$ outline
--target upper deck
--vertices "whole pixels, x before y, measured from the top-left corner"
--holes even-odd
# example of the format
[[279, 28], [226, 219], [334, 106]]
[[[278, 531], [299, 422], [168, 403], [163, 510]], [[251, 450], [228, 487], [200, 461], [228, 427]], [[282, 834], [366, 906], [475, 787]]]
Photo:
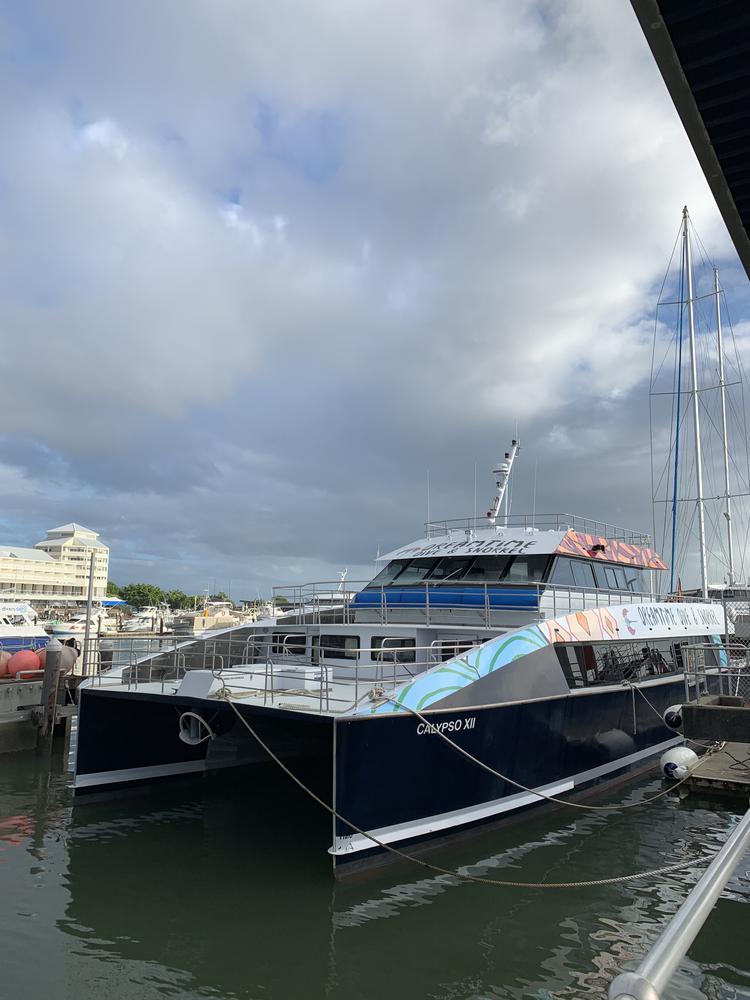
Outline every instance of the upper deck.
[[[642, 547], [649, 547], [651, 539], [649, 535], [627, 528], [596, 519], [569, 513], [537, 514], [525, 514], [521, 513], [495, 519], [484, 516], [470, 516], [426, 522], [424, 526], [426, 537], [431, 538], [490, 529], [497, 530], [511, 529], [534, 532], [541, 531], [572, 531], [582, 534], [597, 536]], [[499, 519], [503, 524], [496, 524]]]

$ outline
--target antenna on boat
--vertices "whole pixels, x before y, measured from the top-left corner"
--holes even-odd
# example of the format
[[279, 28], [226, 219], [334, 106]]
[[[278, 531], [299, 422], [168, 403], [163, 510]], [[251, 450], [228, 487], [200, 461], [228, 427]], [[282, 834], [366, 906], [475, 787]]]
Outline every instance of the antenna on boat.
[[719, 368], [719, 380], [724, 472], [724, 495], [725, 507], [724, 516], [726, 520], [728, 551], [728, 577], [727, 582], [730, 587], [734, 586], [733, 540], [732, 533], [728, 443], [726, 404], [726, 388], [720, 301], [720, 291], [719, 272], [718, 267], [713, 267], [717, 333], [717, 345]]
[[504, 459], [493, 470], [496, 480], [496, 495], [492, 502], [492, 508], [487, 512], [487, 516], [496, 526], [498, 517], [505, 500], [504, 527], [508, 527], [508, 486], [514, 461], [520, 448], [519, 442], [514, 439], [511, 443], [511, 451], [505, 452]]
[[697, 502], [699, 537], [699, 552], [701, 576], [701, 594], [706, 599], [708, 595], [705, 522], [705, 504], [703, 492], [703, 478], [699, 404], [699, 391], [697, 381], [697, 364], [694, 313], [694, 300], [691, 245], [689, 231], [689, 218], [687, 205], [683, 209], [683, 254], [686, 282], [691, 373], [691, 390], [695, 443]]

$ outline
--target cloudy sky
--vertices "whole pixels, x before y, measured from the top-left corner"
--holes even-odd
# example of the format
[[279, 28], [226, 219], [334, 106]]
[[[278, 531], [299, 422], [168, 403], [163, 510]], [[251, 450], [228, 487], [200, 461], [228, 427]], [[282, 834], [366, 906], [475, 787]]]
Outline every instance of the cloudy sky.
[[97, 529], [112, 549], [112, 578], [251, 596], [273, 584], [369, 573], [374, 555], [418, 536], [426, 513], [428, 473], [432, 517], [471, 513], [477, 463], [480, 511], [493, 495], [490, 468], [518, 428], [523, 444], [514, 492], [514, 510], [530, 506], [536, 467], [536, 510], [570, 510], [651, 529], [647, 387], [655, 302], [685, 202], [734, 302], [735, 326], [750, 318], [744, 276], [632, 11], [627, 2], [526, 2], [279, 0], [272, 4], [242, 0], [6, 2], [0, 3], [0, 328], [2, 332], [1, 541], [33, 545], [50, 526], [73, 519]]

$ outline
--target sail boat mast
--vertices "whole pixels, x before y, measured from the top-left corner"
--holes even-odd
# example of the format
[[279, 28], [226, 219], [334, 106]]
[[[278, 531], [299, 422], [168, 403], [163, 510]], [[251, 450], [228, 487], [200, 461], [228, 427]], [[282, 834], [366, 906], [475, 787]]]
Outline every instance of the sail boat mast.
[[727, 582], [730, 587], [735, 583], [734, 572], [732, 527], [728, 443], [726, 404], [726, 388], [720, 298], [719, 269], [714, 267], [714, 285], [716, 312], [718, 359], [719, 363], [719, 378], [722, 430], [722, 441], [723, 447], [725, 516], [727, 529], [728, 561], [728, 575]]
[[689, 217], [687, 207], [683, 208], [683, 249], [686, 278], [689, 338], [691, 369], [691, 390], [694, 425], [698, 522], [699, 532], [699, 550], [701, 581], [701, 593], [704, 598], [708, 597], [705, 524], [705, 506], [703, 484], [702, 455], [699, 406], [699, 392], [697, 380], [697, 364], [694, 313], [694, 301], [691, 245], [689, 233]]

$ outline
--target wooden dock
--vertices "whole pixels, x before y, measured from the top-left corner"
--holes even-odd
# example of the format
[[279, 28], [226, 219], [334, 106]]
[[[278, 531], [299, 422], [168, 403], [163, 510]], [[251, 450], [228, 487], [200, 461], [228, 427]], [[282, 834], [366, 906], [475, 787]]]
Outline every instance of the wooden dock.
[[691, 789], [730, 797], [750, 798], [750, 742], [728, 742], [723, 745], [722, 749], [702, 757], [686, 784]]

